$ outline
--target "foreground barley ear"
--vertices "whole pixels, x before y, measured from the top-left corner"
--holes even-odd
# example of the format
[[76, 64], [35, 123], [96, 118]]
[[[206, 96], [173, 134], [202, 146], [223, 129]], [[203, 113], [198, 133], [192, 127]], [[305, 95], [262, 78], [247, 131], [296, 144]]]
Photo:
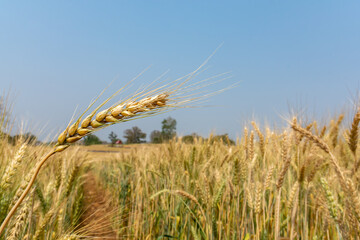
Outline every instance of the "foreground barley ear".
[[[89, 115], [83, 118], [85, 114], [95, 103], [104, 91], [100, 95], [75, 121], [70, 123], [62, 133], [57, 137], [57, 143], [54, 147], [38, 164], [35, 169], [30, 181], [2, 223], [0, 229], [0, 237], [3, 232], [7, 224], [32, 187], [41, 168], [48, 159], [53, 155], [66, 149], [72, 144], [78, 141], [87, 135], [93, 132], [117, 123], [129, 121], [136, 119], [147, 117], [178, 108], [188, 107], [190, 103], [204, 99], [224, 91], [235, 86], [235, 84], [225, 89], [214, 92], [199, 91], [199, 90], [228, 78], [224, 73], [195, 83], [188, 84], [190, 80], [197, 76], [202, 68], [207, 62], [209, 57], [200, 67], [193, 72], [172, 82], [159, 87], [159, 85], [154, 83], [131, 96], [103, 110], [99, 110], [128, 85], [119, 90], [93, 110]], [[214, 82], [214, 78], [222, 78]]]

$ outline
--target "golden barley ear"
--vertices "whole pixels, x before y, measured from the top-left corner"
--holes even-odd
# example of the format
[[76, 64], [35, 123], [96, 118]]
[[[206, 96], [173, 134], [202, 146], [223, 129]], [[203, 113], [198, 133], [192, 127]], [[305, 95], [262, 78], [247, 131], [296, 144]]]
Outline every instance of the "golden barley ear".
[[286, 141], [287, 143], [287, 135], [284, 133], [282, 141], [282, 144], [281, 157], [283, 161], [283, 165], [276, 184], [278, 190], [282, 187], [284, 180], [286, 174], [290, 166], [291, 158], [292, 157], [289, 157], [287, 153], [288, 151]]
[[313, 142], [319, 147], [325, 151], [325, 152], [330, 153], [330, 149], [326, 143], [321, 139], [313, 134], [309, 131], [305, 129], [300, 127], [297, 123], [297, 119], [295, 118], [294, 117], [292, 123], [291, 127], [293, 130], [299, 133], [303, 136], [307, 138]]
[[255, 130], [259, 138], [259, 146], [262, 159], [263, 158], [265, 154], [265, 138], [258, 126], [256, 125], [255, 121], [252, 121], [251, 123]]
[[337, 145], [338, 141], [339, 128], [344, 118], [344, 115], [342, 114], [340, 114], [337, 121], [336, 122], [331, 125], [333, 125], [331, 130], [330, 132], [330, 136], [332, 140], [332, 145], [334, 149]]
[[356, 156], [356, 152], [358, 140], [358, 130], [360, 119], [360, 109], [358, 109], [353, 119], [350, 131], [348, 137], [348, 143], [349, 147], [352, 152], [354, 156]]

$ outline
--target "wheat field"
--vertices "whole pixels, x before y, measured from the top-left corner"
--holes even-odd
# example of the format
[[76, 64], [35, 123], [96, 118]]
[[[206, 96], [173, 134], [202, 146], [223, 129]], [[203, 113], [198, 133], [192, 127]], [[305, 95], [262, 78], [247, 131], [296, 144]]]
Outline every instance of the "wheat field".
[[161, 144], [124, 145], [121, 149], [107, 146], [97, 147], [87, 147], [80, 144], [83, 137], [111, 125], [151, 116], [178, 108], [187, 107], [189, 103], [209, 97], [224, 90], [204, 94], [202, 88], [214, 84], [206, 80], [189, 83], [201, 67], [188, 75], [163, 86], [148, 86], [104, 109], [102, 108], [123, 89], [116, 92], [99, 105], [96, 99], [59, 134], [56, 141], [49, 144], [37, 144], [30, 136], [14, 137], [8, 135], [13, 125], [8, 106], [2, 107], [0, 115], [0, 223], [0, 238], [8, 240], [21, 239], [47, 240], [52, 239], [192, 239], [196, 240], [235, 239], [275, 240], [296, 239], [357, 239], [360, 234], [359, 156], [358, 141], [360, 117], [359, 109], [348, 119], [342, 114], [322, 124], [300, 115], [289, 120], [283, 128], [269, 128], [253, 121], [244, 128], [240, 137], [235, 142], [225, 135], [194, 138], [192, 144], [178, 136]]
[[[216, 239], [356, 239], [359, 234], [360, 211], [358, 141], [359, 113], [355, 113], [352, 124], [343, 124], [343, 114], [321, 126], [315, 121], [307, 123], [294, 119], [281, 132], [259, 126], [254, 122], [244, 128], [243, 135], [233, 144], [229, 141], [218, 140], [213, 137], [195, 139], [193, 144], [184, 143], [179, 137], [167, 143], [142, 147], [142, 145], [125, 149], [118, 149], [118, 153], [94, 153], [81, 146], [75, 146], [54, 157], [44, 166], [31, 190], [6, 228], [1, 239]], [[39, 158], [51, 147], [47, 146], [34, 146], [21, 138], [11, 144], [3, 133], [0, 143], [1, 165], [1, 206], [0, 216], [2, 220], [24, 189]], [[101, 191], [101, 196], [89, 197], [90, 191]], [[91, 210], [92, 202], [96, 202], [96, 210]], [[94, 186], [86, 185], [90, 180]]]

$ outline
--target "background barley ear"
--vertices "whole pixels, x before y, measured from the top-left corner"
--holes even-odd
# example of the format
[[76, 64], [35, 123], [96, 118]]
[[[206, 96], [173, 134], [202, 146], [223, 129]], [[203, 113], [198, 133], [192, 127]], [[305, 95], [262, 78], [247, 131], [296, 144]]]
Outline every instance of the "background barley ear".
[[240, 172], [241, 170], [240, 161], [238, 157], [235, 157], [233, 163], [233, 181], [232, 181], [235, 186], [238, 186], [240, 182]]
[[325, 135], [327, 130], [327, 126], [325, 125], [324, 125], [320, 132], [319, 137], [320, 138], [324, 138]]
[[332, 145], [334, 149], [335, 148], [338, 142], [338, 138], [339, 128], [344, 118], [344, 116], [342, 113], [338, 118], [336, 122], [332, 124], [332, 128], [330, 132], [330, 136], [332, 141]]
[[220, 202], [224, 193], [226, 185], [226, 180], [224, 180], [220, 185], [218, 188], [218, 189], [212, 200], [212, 228], [214, 237], [217, 237], [218, 235], [218, 226], [217, 228], [218, 223], [219, 211], [219, 207], [218, 205]]
[[259, 140], [259, 145], [261, 156], [261, 158], [263, 158], [265, 154], [265, 140], [264, 136], [254, 121], [251, 122], [251, 123], [255, 130], [258, 136]]
[[246, 187], [245, 190], [245, 194], [247, 206], [251, 209], [255, 208], [254, 207], [253, 204], [253, 198], [251, 192], [252, 188], [251, 190], [249, 187]]
[[312, 165], [310, 164], [313, 164], [309, 162], [309, 158], [305, 158], [305, 159], [302, 165], [301, 166], [300, 170], [298, 174], [298, 180], [300, 184], [303, 184], [306, 180], [307, 182], [307, 178], [306, 178], [310, 172], [311, 167]]
[[44, 197], [43, 192], [39, 183], [37, 181], [35, 184], [35, 195], [36, 195], [38, 200], [40, 201], [40, 205], [43, 213], [44, 214], [46, 213], [48, 209], [48, 205]]
[[59, 190], [60, 186], [62, 182], [62, 167], [63, 165], [60, 161], [60, 164], [58, 164], [57, 169], [55, 175], [56, 175], [55, 180], [55, 189], [58, 190]]
[[310, 183], [314, 179], [317, 172], [321, 167], [324, 161], [324, 157], [320, 155], [317, 155], [310, 158], [312, 159], [307, 162], [314, 161], [315, 163], [314, 162], [313, 166], [308, 173], [307, 178], [307, 182]]
[[325, 178], [320, 178], [321, 187], [322, 187], [325, 193], [325, 197], [327, 201], [327, 206], [329, 211], [332, 218], [336, 221], [338, 220], [338, 208], [333, 195], [329, 187], [328, 183]]
[[199, 202], [196, 197], [189, 193], [182, 190], [175, 190], [174, 193], [175, 194], [186, 198], [190, 200], [196, 204], [198, 206], [199, 206], [200, 209], [202, 209], [202, 208]]
[[10, 163], [6, 168], [5, 172], [1, 180], [0, 186], [2, 191], [2, 192], [7, 190], [7, 188], [13, 184], [13, 179], [14, 177], [17, 172], [17, 170], [21, 163], [21, 161], [25, 154], [25, 152], [27, 145], [26, 143], [23, 143], [18, 150]]
[[243, 132], [244, 136], [243, 138], [244, 140], [244, 144], [245, 154], [245, 158], [248, 159], [249, 157], [249, 143], [248, 134], [248, 130], [245, 126], [244, 130], [244, 134]]
[[255, 212], [256, 214], [260, 214], [261, 213], [262, 193], [262, 187], [260, 182], [258, 182], [256, 186], [255, 199]]
[[290, 211], [293, 207], [295, 197], [299, 197], [295, 194], [297, 194], [299, 187], [299, 183], [300, 182], [296, 181], [291, 188], [288, 199], [288, 207]]
[[24, 204], [22, 205], [20, 210], [16, 217], [14, 222], [16, 222], [11, 226], [10, 226], [8, 231], [9, 233], [7, 237], [8, 240], [15, 240], [22, 239], [24, 234], [24, 230], [26, 227], [27, 216], [28, 216], [30, 205], [30, 199], [28, 196], [25, 200]]
[[20, 185], [18, 189], [16, 191], [14, 196], [13, 197], [9, 206], [9, 208], [12, 208], [18, 200], [26, 188], [31, 179], [31, 177], [34, 173], [35, 172], [35, 168], [32, 168], [30, 171], [23, 179], [20, 183]]
[[291, 124], [292, 129], [300, 134], [305, 137], [312, 141], [319, 147], [325, 151], [325, 152], [330, 153], [330, 149], [328, 146], [323, 140], [318, 137], [314, 135], [309, 131], [299, 126], [296, 118], [293, 118], [292, 125]]
[[285, 131], [282, 136], [281, 143], [280, 141], [281, 145], [281, 158], [282, 162], [285, 162], [287, 160], [288, 156], [288, 147], [287, 138], [287, 134]]
[[[313, 123], [308, 123], [310, 124], [306, 125], [305, 129], [308, 131], [310, 131], [313, 126]], [[298, 141], [299, 142], [301, 142], [304, 136], [300, 134], [298, 138], [299, 138]]]
[[271, 182], [275, 168], [275, 166], [271, 166], [268, 171], [264, 182], [264, 189], [265, 191], [269, 189], [270, 189], [271, 186]]
[[198, 234], [197, 229], [193, 226], [191, 226], [191, 232], [194, 240], [201, 240], [201, 236]]
[[282, 189], [280, 188], [277, 194], [277, 196], [275, 202], [275, 208], [274, 219], [275, 223], [274, 236], [275, 240], [278, 240], [280, 237], [280, 223], [281, 219], [280, 218], [281, 200], [281, 191]]
[[278, 177], [277, 183], [276, 185], [278, 190], [282, 187], [284, 180], [284, 178], [289, 168], [291, 160], [291, 156], [290, 158], [287, 153], [287, 147], [286, 142], [287, 138], [285, 133], [282, 140], [282, 148], [281, 155], [284, 162], [283, 161], [283, 165]]
[[241, 159], [240, 160], [240, 182], [242, 185], [245, 181], [247, 177], [248, 170], [248, 166], [247, 163], [246, 163], [244, 158], [243, 158]]
[[255, 151], [254, 140], [254, 133], [255, 132], [251, 131], [249, 141], [249, 150], [248, 161], [252, 161], [254, 158]]
[[75, 164], [74, 164], [71, 169], [68, 176], [65, 188], [63, 195], [63, 198], [68, 197], [73, 187], [74, 183], [79, 171], [80, 167], [79, 165]]
[[195, 185], [196, 191], [198, 194], [199, 198], [198, 198], [200, 203], [201, 203], [203, 207], [206, 206], [208, 201], [207, 200], [207, 195], [201, 186], [200, 182], [198, 181], [196, 181]]
[[47, 212], [42, 220], [39, 225], [33, 237], [34, 240], [39, 240], [44, 238], [44, 232], [46, 227], [49, 223], [49, 222], [54, 215], [54, 211], [52, 208], [51, 210]]
[[358, 109], [353, 119], [350, 131], [348, 137], [348, 144], [351, 151], [356, 158], [356, 152], [358, 140], [358, 131], [360, 119], [360, 109]]

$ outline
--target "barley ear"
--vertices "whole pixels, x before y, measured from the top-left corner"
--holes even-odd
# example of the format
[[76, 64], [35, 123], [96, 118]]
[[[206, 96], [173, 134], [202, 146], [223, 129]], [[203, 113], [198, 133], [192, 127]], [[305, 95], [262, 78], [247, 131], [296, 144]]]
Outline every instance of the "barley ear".
[[325, 178], [320, 178], [321, 187], [322, 187], [325, 193], [325, 195], [327, 202], [328, 209], [332, 218], [336, 221], [337, 221], [338, 217], [337, 209], [337, 205], [335, 201], [334, 197]]
[[258, 127], [254, 121], [251, 122], [251, 123], [255, 130], [259, 138], [259, 145], [262, 159], [264, 157], [265, 153], [265, 140], [264, 135], [263, 135]]
[[321, 139], [318, 137], [314, 135], [309, 131], [305, 129], [300, 127], [297, 123], [297, 119], [295, 118], [293, 118], [292, 124], [291, 126], [293, 130], [299, 133], [303, 136], [307, 138], [313, 142], [319, 147], [325, 151], [325, 152], [330, 153], [330, 149], [326, 143]]
[[27, 145], [26, 143], [23, 143], [16, 153], [14, 157], [10, 163], [6, 168], [5, 172], [1, 180], [0, 186], [2, 191], [6, 191], [7, 188], [13, 183], [13, 179], [16, 173], [19, 166], [20, 166], [21, 162], [22, 159], [25, 154], [25, 152]]
[[358, 140], [358, 134], [360, 118], [360, 110], [359, 108], [355, 115], [353, 119], [353, 120], [348, 138], [349, 139], [348, 142], [349, 147], [352, 152], [354, 156], [356, 156], [356, 152]]

